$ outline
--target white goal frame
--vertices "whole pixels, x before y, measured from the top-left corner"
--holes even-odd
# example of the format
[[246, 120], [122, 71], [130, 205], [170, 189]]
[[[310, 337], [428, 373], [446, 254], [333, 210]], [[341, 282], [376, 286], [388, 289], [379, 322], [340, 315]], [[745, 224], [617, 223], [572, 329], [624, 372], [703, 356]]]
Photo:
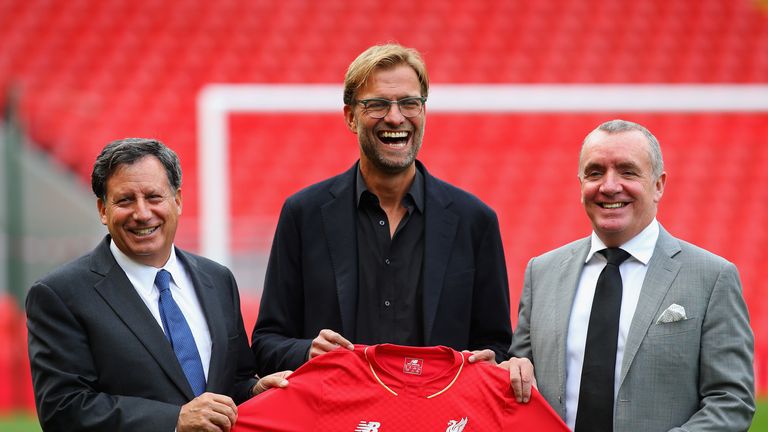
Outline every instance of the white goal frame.
[[[430, 87], [429, 112], [504, 113], [548, 112], [557, 113], [614, 112], [672, 113], [733, 112], [768, 112], [768, 85], [697, 85], [683, 84], [633, 85], [569, 84], [556, 85], [435, 84]], [[233, 113], [317, 112], [321, 113], [342, 112], [342, 85], [303, 84], [293, 85], [263, 84], [211, 84], [202, 88], [197, 98], [197, 121], [200, 253], [224, 265], [231, 265], [229, 244], [230, 238], [229, 132], [228, 117]]]

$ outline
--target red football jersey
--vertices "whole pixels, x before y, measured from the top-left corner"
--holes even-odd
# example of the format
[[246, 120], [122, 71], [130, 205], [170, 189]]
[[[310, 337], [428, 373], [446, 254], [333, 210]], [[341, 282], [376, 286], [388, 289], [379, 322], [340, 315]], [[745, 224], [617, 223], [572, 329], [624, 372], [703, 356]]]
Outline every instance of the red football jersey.
[[270, 389], [238, 407], [238, 420], [232, 432], [292, 432], [402, 432], [407, 431], [430, 432], [520, 431], [553, 432], [569, 431], [567, 427], [535, 390], [529, 403], [517, 404], [511, 391], [508, 372], [487, 363], [468, 364], [469, 354], [458, 352], [446, 347], [419, 348], [384, 344], [372, 346], [356, 346], [354, 352], [342, 348], [315, 358], [295, 371], [286, 389]]

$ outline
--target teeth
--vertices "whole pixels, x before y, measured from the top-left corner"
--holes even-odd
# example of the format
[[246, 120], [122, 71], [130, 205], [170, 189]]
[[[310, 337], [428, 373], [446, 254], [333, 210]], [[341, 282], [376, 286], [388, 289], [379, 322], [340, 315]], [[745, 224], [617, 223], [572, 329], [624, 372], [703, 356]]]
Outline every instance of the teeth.
[[624, 206], [626, 204], [618, 202], [620, 203], [603, 203], [602, 206], [603, 208], [612, 209], [620, 208]]
[[381, 132], [381, 137], [388, 138], [407, 138], [408, 134], [408, 132], [404, 131], [384, 131], [386, 132]]
[[133, 230], [133, 231], [136, 235], [143, 236], [150, 234], [157, 228], [155, 227], [153, 228], [148, 228], [137, 230]]

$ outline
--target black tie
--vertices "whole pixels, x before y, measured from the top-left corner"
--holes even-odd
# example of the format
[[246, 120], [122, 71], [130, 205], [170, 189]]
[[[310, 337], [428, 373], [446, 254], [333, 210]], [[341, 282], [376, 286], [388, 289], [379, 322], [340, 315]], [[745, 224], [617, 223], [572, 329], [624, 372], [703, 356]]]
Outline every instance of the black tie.
[[618, 266], [631, 255], [620, 248], [609, 248], [600, 251], [607, 259], [607, 263], [598, 278], [589, 321], [575, 427], [574, 432], [609, 432], [613, 430], [614, 383], [618, 335], [622, 293], [622, 281]]

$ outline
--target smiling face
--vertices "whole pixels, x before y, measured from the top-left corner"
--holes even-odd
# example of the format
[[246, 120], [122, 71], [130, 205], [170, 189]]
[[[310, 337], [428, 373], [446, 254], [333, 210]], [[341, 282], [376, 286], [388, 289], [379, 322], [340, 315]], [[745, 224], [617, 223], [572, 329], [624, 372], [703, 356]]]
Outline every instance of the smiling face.
[[608, 247], [618, 247], [640, 233], [656, 216], [658, 204], [662, 196], [667, 173], [662, 173], [658, 178], [654, 176], [650, 158], [649, 145], [645, 137], [640, 131], [631, 130], [617, 133], [607, 133], [603, 131], [594, 132], [583, 146], [580, 160], [579, 175], [581, 186], [581, 201], [597, 235]]
[[[371, 118], [360, 103], [354, 103], [343, 108], [349, 129], [358, 136], [361, 154], [361, 170], [375, 170], [383, 174], [394, 174], [402, 172], [412, 167], [422, 143], [425, 123], [426, 106], [419, 115], [409, 118], [404, 117], [396, 104], [392, 104], [386, 116], [380, 119]], [[408, 97], [421, 97], [421, 86], [415, 71], [407, 65], [402, 64], [389, 68], [375, 70], [366, 82], [355, 94], [355, 101], [373, 98], [378, 98], [395, 101]]]
[[97, 203], [102, 223], [106, 225], [111, 236], [117, 247], [130, 258], [137, 262], [158, 268], [163, 266], [169, 257], [182, 207], [181, 189], [174, 191], [169, 182], [166, 171], [159, 159], [153, 156], [145, 156], [134, 163], [120, 165], [108, 179], [106, 183], [106, 196], [104, 200], [98, 198]]

